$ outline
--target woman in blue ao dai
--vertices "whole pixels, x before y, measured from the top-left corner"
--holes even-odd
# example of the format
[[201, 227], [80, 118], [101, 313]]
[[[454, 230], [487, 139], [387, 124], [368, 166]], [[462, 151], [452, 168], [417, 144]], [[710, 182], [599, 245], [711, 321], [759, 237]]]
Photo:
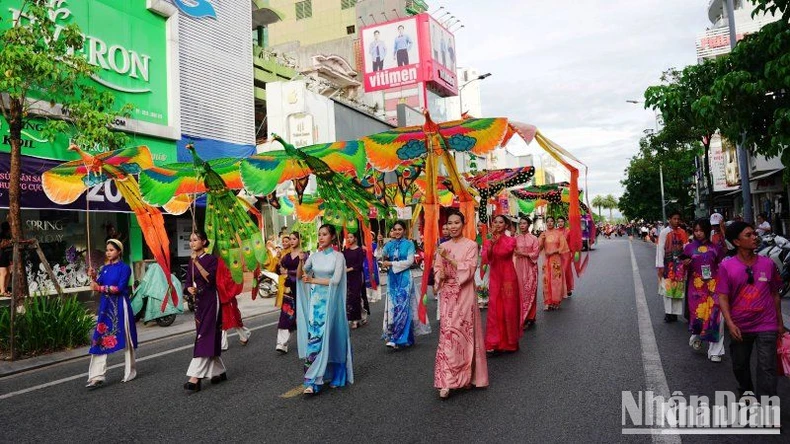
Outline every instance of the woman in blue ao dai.
[[349, 328], [346, 312], [346, 265], [344, 255], [333, 248], [337, 241], [337, 233], [333, 226], [326, 224], [320, 227], [318, 234], [319, 251], [300, 262], [297, 272], [298, 281], [297, 290], [297, 333], [299, 357], [304, 360], [304, 394], [314, 394], [319, 392], [327, 381], [332, 388], [353, 384], [353, 367]]
[[392, 240], [384, 246], [382, 257], [382, 265], [388, 268], [388, 275], [387, 296], [385, 300], [385, 310], [383, 338], [386, 342], [386, 346], [394, 349], [414, 345], [414, 335], [430, 333], [430, 326], [426, 324], [421, 324], [417, 315], [418, 299], [413, 277], [410, 270], [414, 262], [415, 248], [413, 242], [406, 238], [406, 224], [402, 221], [398, 221], [393, 224], [390, 234]]
[[93, 336], [90, 350], [91, 358], [89, 370], [88, 388], [94, 388], [104, 383], [107, 367], [107, 355], [124, 349], [125, 362], [124, 383], [136, 378], [135, 359], [134, 350], [137, 346], [137, 338], [135, 325], [129, 298], [129, 281], [132, 269], [121, 260], [123, 245], [118, 239], [108, 239], [106, 243], [106, 255], [107, 263], [102, 267], [97, 275], [93, 269], [89, 270], [91, 290], [101, 292], [101, 298], [97, 315], [97, 323]]

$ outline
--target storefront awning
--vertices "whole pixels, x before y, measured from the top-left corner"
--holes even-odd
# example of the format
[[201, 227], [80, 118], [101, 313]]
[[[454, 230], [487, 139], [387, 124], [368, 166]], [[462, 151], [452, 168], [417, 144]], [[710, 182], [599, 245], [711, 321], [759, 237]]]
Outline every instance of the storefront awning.
[[783, 171], [784, 169], [785, 168], [782, 168], [773, 170], [751, 177], [750, 176], [750, 181], [754, 181], [762, 179], [773, 175]]

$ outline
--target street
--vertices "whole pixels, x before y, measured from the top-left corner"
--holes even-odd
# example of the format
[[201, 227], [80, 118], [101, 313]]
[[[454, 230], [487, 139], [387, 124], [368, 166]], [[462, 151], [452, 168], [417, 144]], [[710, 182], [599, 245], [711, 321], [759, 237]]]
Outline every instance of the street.
[[[489, 357], [490, 388], [453, 392], [448, 400], [440, 400], [432, 385], [438, 326], [434, 320], [432, 335], [418, 337], [416, 347], [398, 351], [387, 350], [381, 340], [382, 302], [372, 304], [373, 316], [368, 326], [353, 331], [355, 384], [342, 389], [331, 389], [308, 399], [301, 394], [302, 367], [293, 337], [288, 355], [274, 352], [277, 314], [267, 314], [246, 320], [253, 331], [249, 346], [243, 347], [232, 336], [230, 350], [222, 354], [230, 380], [214, 386], [205, 380], [202, 391], [187, 396], [182, 387], [192, 352], [192, 332], [144, 344], [138, 349], [137, 379], [121, 384], [123, 353], [112, 355], [106, 384], [92, 392], [85, 389], [88, 357], [0, 379], [0, 408], [3, 412], [2, 442], [178, 441], [184, 442], [649, 442], [651, 435], [622, 435], [621, 391], [653, 390], [658, 393], [714, 396], [715, 390], [736, 390], [729, 355], [719, 364], [708, 362], [704, 354], [690, 349], [686, 323], [664, 324], [662, 300], [655, 293], [654, 246], [639, 240], [601, 239], [571, 300], [566, 301], [559, 312], [544, 312], [540, 302], [537, 327], [525, 333], [518, 353]], [[753, 435], [653, 437], [678, 442], [755, 442]], [[782, 424], [790, 424], [790, 380], [781, 378]], [[640, 303], [646, 299], [649, 322], [640, 323]], [[780, 436], [765, 436], [759, 442], [788, 442]], [[656, 346], [661, 360], [648, 353]], [[435, 314], [435, 302], [431, 300], [428, 313]], [[632, 270], [632, 250], [639, 273]], [[784, 315], [790, 311], [785, 301]]]

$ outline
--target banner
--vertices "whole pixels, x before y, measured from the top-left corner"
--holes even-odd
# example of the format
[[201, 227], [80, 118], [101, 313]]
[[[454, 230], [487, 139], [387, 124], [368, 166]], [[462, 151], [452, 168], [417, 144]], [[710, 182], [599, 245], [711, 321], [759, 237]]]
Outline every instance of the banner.
[[[21, 164], [20, 188], [21, 194], [21, 208], [27, 209], [73, 210], [86, 211], [86, 195], [89, 200], [89, 210], [116, 212], [132, 212], [112, 181], [107, 182], [89, 189], [74, 202], [68, 205], [58, 205], [49, 200], [44, 191], [41, 182], [41, 174], [63, 162], [42, 159], [22, 155]], [[9, 208], [10, 154], [0, 152], [0, 207]]]

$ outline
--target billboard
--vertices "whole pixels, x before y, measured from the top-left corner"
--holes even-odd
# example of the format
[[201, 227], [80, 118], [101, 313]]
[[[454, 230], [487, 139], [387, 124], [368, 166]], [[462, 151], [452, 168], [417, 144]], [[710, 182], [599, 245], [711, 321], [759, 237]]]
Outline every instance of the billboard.
[[458, 89], [456, 70], [456, 51], [454, 35], [432, 17], [425, 14], [427, 21], [426, 25], [429, 30], [430, 54], [431, 63], [429, 64], [430, 70], [426, 80], [433, 83], [433, 87], [437, 87], [442, 91], [436, 91], [441, 94], [447, 96], [457, 95]]
[[424, 83], [442, 97], [457, 95], [457, 79], [455, 71], [457, 57], [454, 36], [426, 12], [416, 16], [387, 22], [366, 27], [361, 30], [361, 46], [365, 91], [370, 92], [410, 86]]
[[368, 27], [362, 29], [362, 43], [364, 66], [365, 91], [370, 92], [411, 85], [415, 84], [424, 80], [420, 64], [421, 56], [418, 33], [418, 21], [417, 16]]
[[710, 169], [714, 192], [737, 190], [740, 186], [740, 176], [737, 153], [735, 145], [728, 140], [724, 138], [719, 134], [715, 134], [711, 139], [709, 155]]

